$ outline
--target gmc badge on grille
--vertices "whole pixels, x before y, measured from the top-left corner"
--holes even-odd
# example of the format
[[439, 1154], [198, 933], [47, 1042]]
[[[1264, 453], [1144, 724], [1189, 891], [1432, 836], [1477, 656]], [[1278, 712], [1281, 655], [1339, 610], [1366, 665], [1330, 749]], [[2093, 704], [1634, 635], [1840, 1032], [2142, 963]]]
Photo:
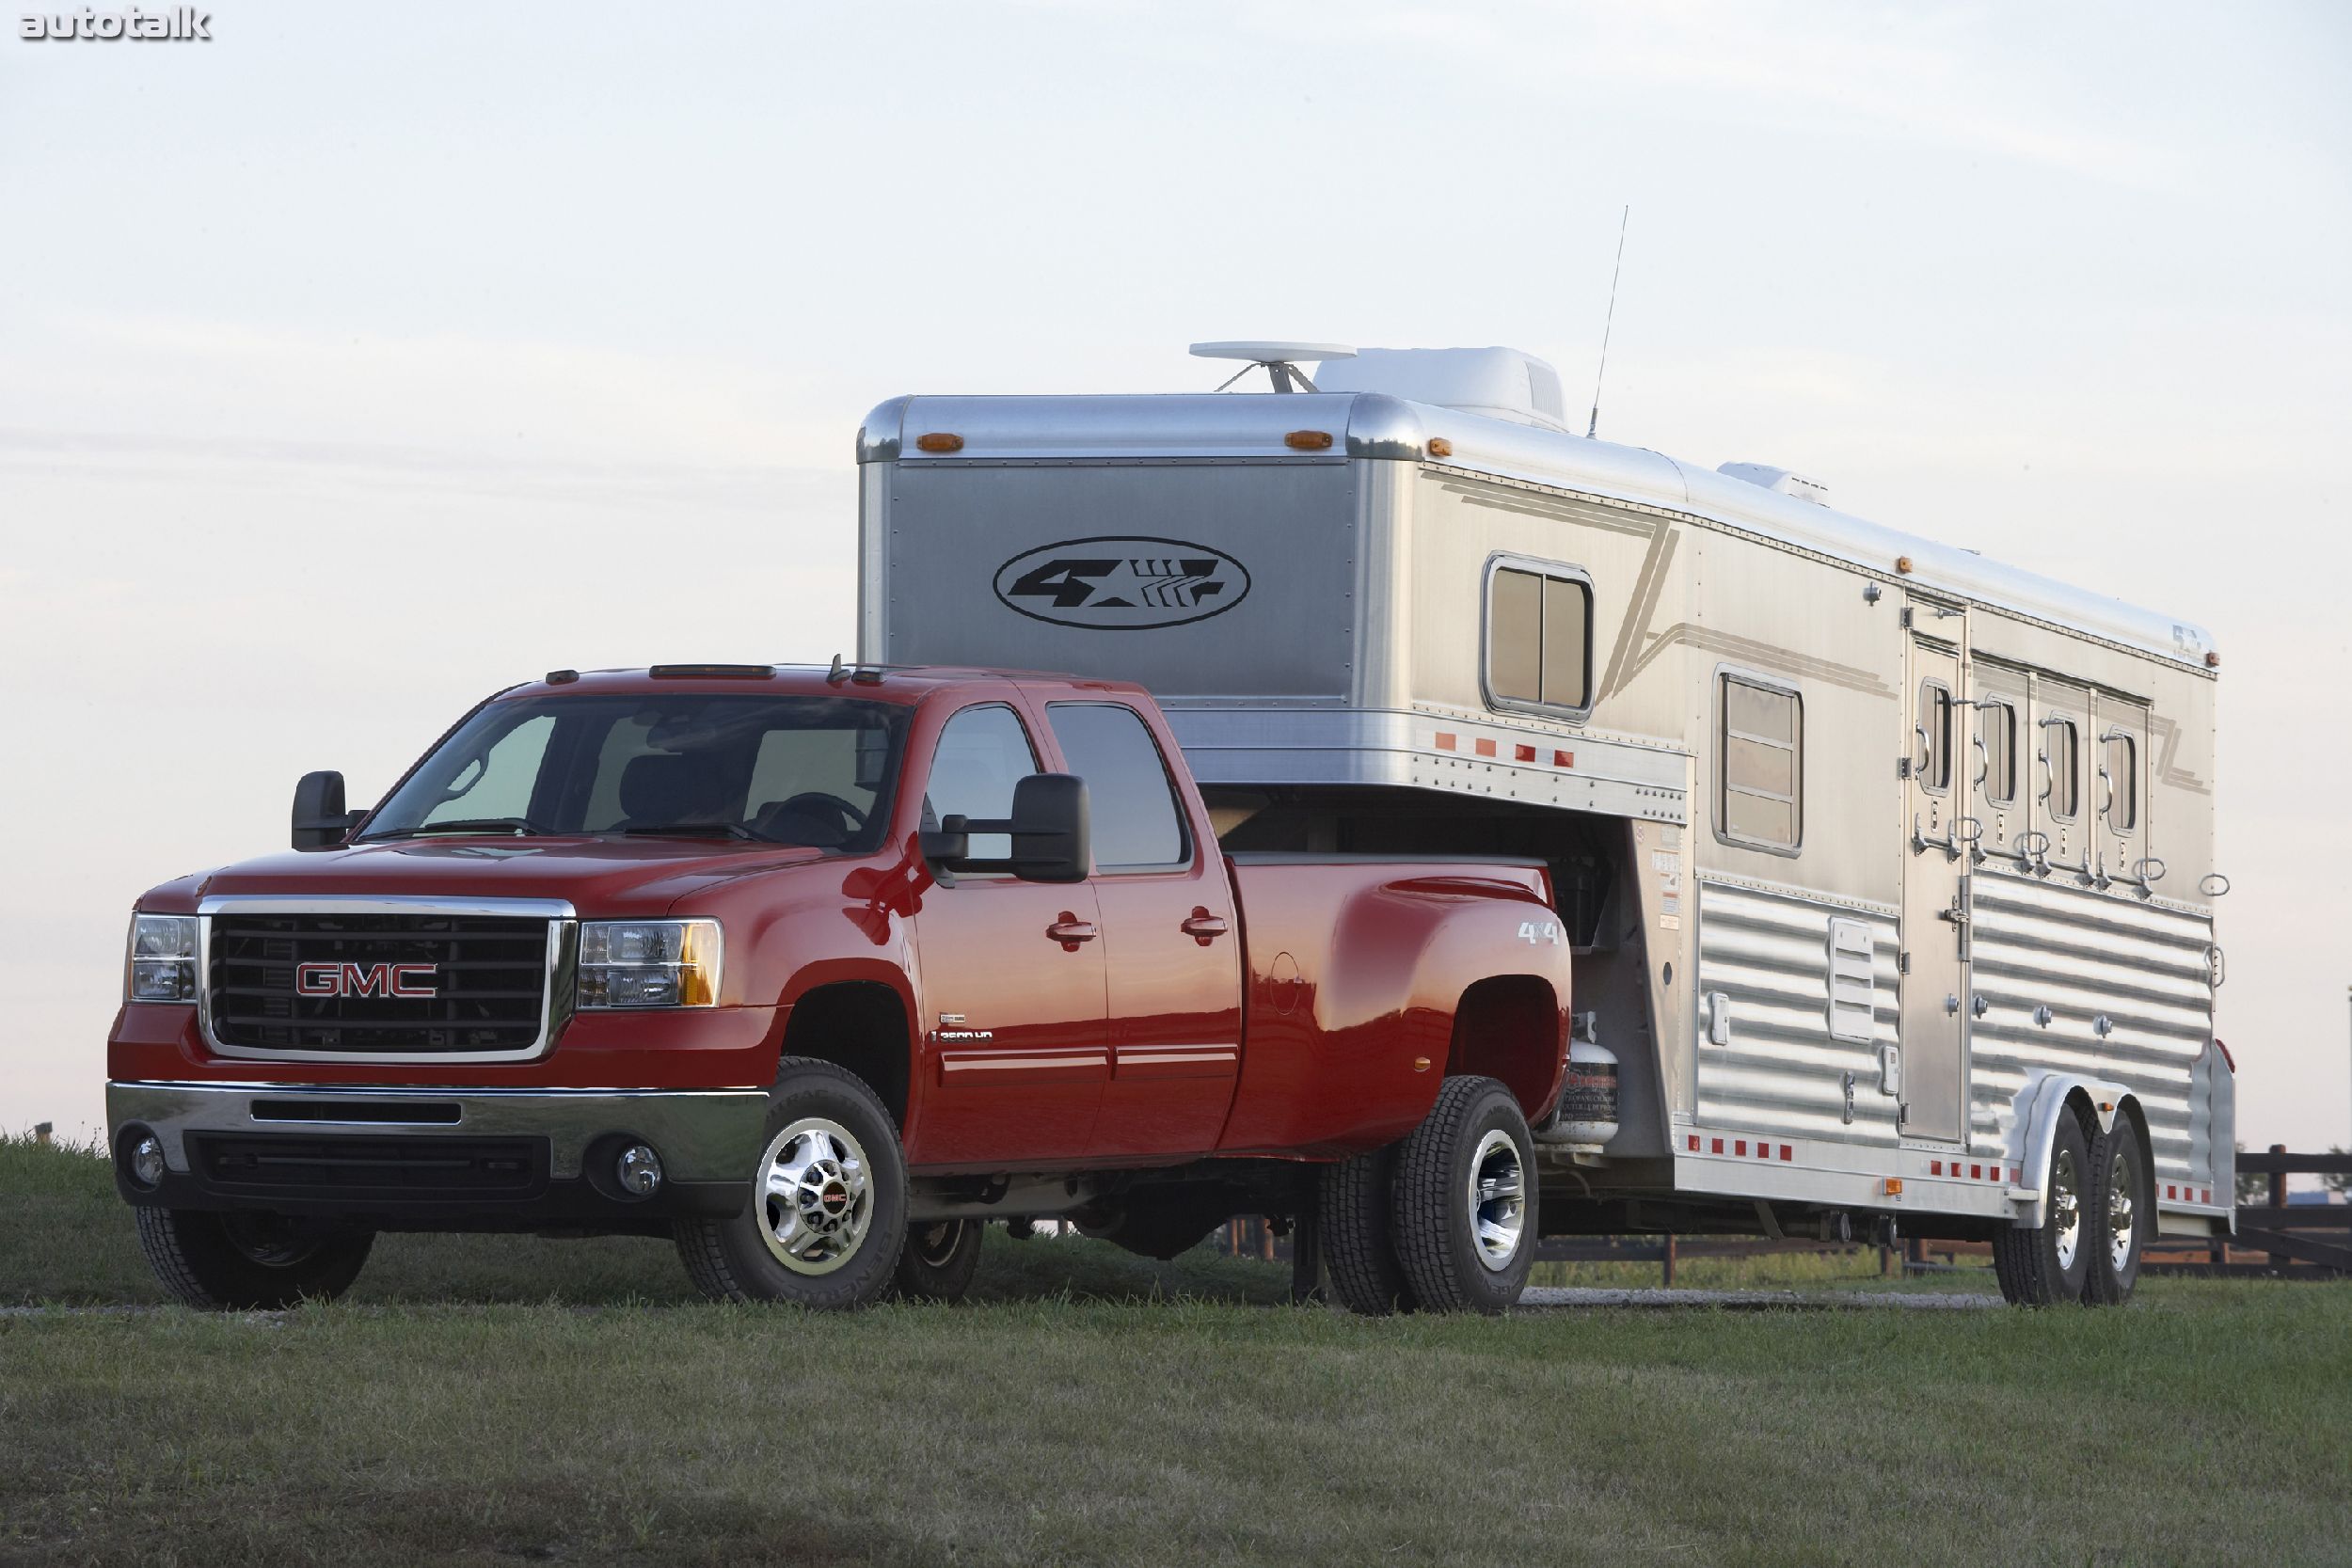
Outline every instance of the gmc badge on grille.
[[372, 995], [411, 999], [430, 999], [439, 994], [432, 979], [437, 973], [437, 964], [383, 963], [363, 966], [354, 962], [302, 962], [296, 970], [296, 990], [300, 995], [314, 997], [364, 997]]

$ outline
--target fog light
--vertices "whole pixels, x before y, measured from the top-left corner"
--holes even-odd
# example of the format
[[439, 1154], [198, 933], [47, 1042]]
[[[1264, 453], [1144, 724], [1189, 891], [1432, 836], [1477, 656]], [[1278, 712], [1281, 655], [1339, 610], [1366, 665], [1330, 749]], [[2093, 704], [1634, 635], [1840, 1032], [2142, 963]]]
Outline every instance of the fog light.
[[152, 1189], [159, 1185], [166, 1168], [164, 1152], [158, 1140], [151, 1134], [140, 1137], [132, 1147], [129, 1155], [129, 1171], [134, 1183], [143, 1189]]
[[645, 1144], [634, 1144], [624, 1149], [615, 1163], [615, 1178], [622, 1192], [633, 1197], [648, 1197], [657, 1192], [662, 1180], [662, 1170], [657, 1152]]

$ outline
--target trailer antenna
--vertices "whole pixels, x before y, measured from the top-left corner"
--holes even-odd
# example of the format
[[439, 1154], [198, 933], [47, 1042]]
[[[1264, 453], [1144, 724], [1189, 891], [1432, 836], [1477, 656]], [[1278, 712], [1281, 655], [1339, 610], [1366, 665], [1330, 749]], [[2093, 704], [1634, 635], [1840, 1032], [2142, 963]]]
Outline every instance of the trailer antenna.
[[1587, 439], [1596, 438], [1597, 414], [1611, 333], [1613, 324], [1613, 309], [1621, 269], [1626, 232], [1629, 220], [1629, 202], [1622, 211], [1619, 241], [1613, 274], [1592, 410], [1588, 423]]

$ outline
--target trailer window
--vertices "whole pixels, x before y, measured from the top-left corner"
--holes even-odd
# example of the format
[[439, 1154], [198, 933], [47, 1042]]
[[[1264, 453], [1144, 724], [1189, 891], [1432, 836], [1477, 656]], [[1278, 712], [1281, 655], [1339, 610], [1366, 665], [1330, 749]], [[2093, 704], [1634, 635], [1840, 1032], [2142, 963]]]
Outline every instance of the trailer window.
[[2013, 803], [2016, 786], [2015, 750], [2016, 715], [2012, 704], [1996, 700], [1988, 702], [1982, 709], [1982, 740], [1985, 768], [1983, 783], [1987, 801], [1999, 804]]
[[1488, 693], [1498, 704], [1529, 705], [1580, 711], [1590, 705], [1591, 586], [1580, 578], [1510, 567], [1498, 567], [1490, 574], [1486, 619], [1486, 663]]
[[1952, 730], [1953, 704], [1950, 690], [1939, 681], [1930, 680], [1922, 684], [1918, 707], [1920, 716], [1915, 738], [1918, 744], [1917, 761], [1922, 786], [1932, 793], [1948, 790], [1952, 774]]
[[2054, 718], [2043, 720], [2045, 737], [2044, 758], [2049, 769], [2048, 802], [2053, 818], [2074, 821], [2079, 810], [2079, 735], [2075, 723], [2069, 719]]
[[1190, 863], [1184, 818], [1163, 757], [1143, 720], [1132, 709], [1117, 704], [1049, 704], [1048, 720], [1071, 769], [1088, 783], [1092, 853], [1098, 872], [1115, 874], [1160, 869]]
[[1720, 677], [1720, 752], [1718, 818], [1724, 838], [1756, 847], [1793, 852], [1800, 845], [1802, 827], [1802, 702], [1796, 690], [1765, 685], [1754, 679], [1726, 673]]
[[2109, 831], [2120, 834], [2131, 832], [2136, 828], [2138, 806], [2136, 764], [2136, 745], [2133, 736], [2118, 731], [2106, 736], [2106, 758], [2103, 770], [2108, 784], [2106, 811]]

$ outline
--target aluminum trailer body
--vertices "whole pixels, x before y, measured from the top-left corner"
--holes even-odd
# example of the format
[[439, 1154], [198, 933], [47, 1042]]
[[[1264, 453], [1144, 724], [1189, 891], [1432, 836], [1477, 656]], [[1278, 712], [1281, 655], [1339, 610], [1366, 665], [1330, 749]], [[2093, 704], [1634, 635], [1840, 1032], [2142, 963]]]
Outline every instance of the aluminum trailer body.
[[1621, 1058], [1618, 1130], [1598, 1148], [1551, 1148], [1547, 1184], [1598, 1229], [1696, 1229], [1893, 1215], [1913, 1233], [1968, 1236], [2043, 1224], [2058, 1118], [2137, 1137], [2163, 1234], [2226, 1232], [2233, 1185], [2233, 1072], [2216, 1037], [2215, 654], [2203, 629], [1832, 510], [1811, 481], [1749, 465], [1713, 470], [1568, 433], [1545, 406], [1454, 406], [1370, 389], [1416, 368], [1395, 353], [1292, 395], [915, 397], [882, 404], [861, 429], [861, 658], [1051, 668], [1145, 684], [1167, 709], [1229, 849], [1532, 853], [1549, 861], [1586, 1031]]

